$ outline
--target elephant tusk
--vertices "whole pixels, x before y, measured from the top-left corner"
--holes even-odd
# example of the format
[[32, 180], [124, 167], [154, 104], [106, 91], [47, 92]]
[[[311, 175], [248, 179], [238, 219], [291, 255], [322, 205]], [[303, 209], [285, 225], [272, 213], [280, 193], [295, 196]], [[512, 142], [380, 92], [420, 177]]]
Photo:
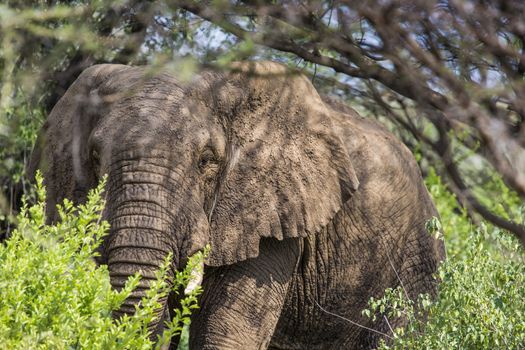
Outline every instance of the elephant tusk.
[[184, 291], [184, 295], [188, 295], [194, 291], [197, 287], [201, 285], [203, 278], [204, 262], [202, 261], [198, 264], [191, 270], [190, 275], [189, 281]]

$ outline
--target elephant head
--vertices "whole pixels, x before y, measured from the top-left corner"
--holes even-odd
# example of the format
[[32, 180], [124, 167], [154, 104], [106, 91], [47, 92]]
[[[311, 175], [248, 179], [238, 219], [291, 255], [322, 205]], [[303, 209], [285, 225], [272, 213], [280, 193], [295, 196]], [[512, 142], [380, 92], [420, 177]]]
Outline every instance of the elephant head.
[[111, 230], [103, 245], [102, 262], [108, 264], [112, 286], [120, 288], [129, 275], [139, 271], [143, 277], [141, 286], [125, 303], [120, 312], [132, 312], [160, 263], [168, 253], [173, 253], [173, 270], [180, 267], [188, 256], [210, 243], [211, 251], [206, 263], [211, 266], [231, 264], [258, 256], [261, 237], [285, 238], [304, 237], [326, 225], [357, 188], [358, 182], [348, 153], [326, 115], [329, 111], [309, 81], [303, 75], [288, 72], [282, 65], [269, 62], [237, 63], [230, 72], [203, 71], [185, 86], [168, 73], [149, 74], [146, 68], [99, 64], [84, 71], [59, 102], [50, 114], [33, 155], [32, 168], [42, 167], [48, 191], [48, 218], [56, 219], [55, 204], [67, 197], [80, 202], [103, 174], [108, 174], [106, 189], [107, 203], [104, 216], [111, 224]]

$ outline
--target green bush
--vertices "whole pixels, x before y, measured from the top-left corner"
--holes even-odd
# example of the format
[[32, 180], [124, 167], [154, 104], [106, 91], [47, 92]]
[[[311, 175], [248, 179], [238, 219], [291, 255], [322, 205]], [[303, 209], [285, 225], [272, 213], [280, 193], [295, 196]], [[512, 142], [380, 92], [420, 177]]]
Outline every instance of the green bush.
[[[157, 278], [133, 316], [126, 316], [115, 322], [112, 318], [112, 311], [117, 309], [139, 282], [140, 276], [132, 276], [120, 292], [111, 289], [107, 267], [96, 265], [93, 259], [96, 248], [107, 231], [108, 223], [100, 220], [99, 214], [103, 207], [101, 196], [103, 184], [89, 194], [87, 202], [77, 207], [66, 200], [59, 210], [61, 219], [56, 225], [46, 225], [44, 217], [45, 192], [42, 186], [42, 178], [38, 176], [37, 194], [39, 203], [30, 207], [25, 204], [18, 218], [18, 227], [10, 239], [0, 246], [0, 347], [7, 349], [150, 349], [155, 346], [150, 339], [147, 326], [155, 316], [155, 310], [160, 306], [159, 299], [171, 290], [164, 279], [169, 265], [169, 255], [159, 270]], [[177, 310], [174, 318], [167, 326], [157, 347], [174, 335], [180, 333], [184, 324], [188, 324], [191, 310], [197, 307], [197, 296], [202, 290], [198, 288], [183, 300], [181, 310]], [[179, 290], [179, 286], [186, 285], [191, 277], [191, 270], [203, 262], [205, 251], [192, 256], [185, 269], [177, 274], [173, 290]]]
[[[408, 327], [396, 329], [392, 340], [387, 344], [381, 344], [380, 349], [525, 349], [525, 299], [522, 294], [525, 287], [525, 256], [522, 247], [516, 239], [503, 231], [483, 223], [478, 227], [474, 227], [468, 219], [465, 212], [459, 208], [455, 199], [445, 188], [436, 174], [432, 171], [427, 180], [428, 187], [438, 207], [445, 234], [448, 258], [441, 266], [437, 277], [441, 280], [438, 297], [434, 302], [425, 294], [415, 301], [407, 299], [401, 288], [387, 289], [381, 299], [370, 299], [369, 306], [363, 313], [372, 317], [377, 312], [388, 318], [403, 316], [409, 320]], [[441, 228], [435, 224], [428, 226], [434, 230]], [[417, 317], [419, 312], [424, 312], [426, 317]]]
[[[158, 278], [134, 315], [114, 322], [111, 315], [137, 285], [140, 276], [131, 277], [123, 291], [118, 292], [111, 289], [107, 267], [96, 265], [93, 260], [96, 248], [107, 231], [109, 225], [99, 217], [104, 202], [100, 199], [103, 184], [91, 192], [86, 203], [77, 207], [67, 200], [60, 208], [61, 221], [55, 225], [46, 225], [44, 221], [44, 190], [38, 176], [37, 194], [39, 203], [30, 207], [25, 204], [18, 218], [18, 228], [4, 245], [0, 245], [0, 344], [4, 349], [150, 349], [155, 346], [150, 339], [147, 326], [159, 306], [158, 299], [170, 291], [163, 278], [168, 267], [169, 256], [159, 271]], [[389, 319], [402, 315], [409, 320], [408, 327], [396, 329], [390, 342], [381, 344], [380, 349], [521, 349], [525, 347], [525, 299], [521, 296], [525, 286], [525, 256], [519, 242], [499, 229], [487, 225], [473, 226], [435, 172], [431, 171], [427, 179], [427, 185], [436, 202], [442, 221], [432, 220], [428, 223], [429, 234], [445, 235], [448, 258], [442, 265], [437, 276], [441, 281], [438, 298], [434, 301], [424, 295], [415, 301], [405, 298], [402, 288], [388, 289], [382, 298], [369, 300], [369, 309], [362, 312], [372, 317], [378, 313]], [[188, 324], [192, 309], [196, 307], [200, 288], [182, 301], [183, 308], [176, 311], [173, 322], [169, 322], [157, 348]], [[185, 270], [177, 274], [173, 291], [188, 283], [193, 268], [201, 262], [206, 252], [193, 256]], [[187, 348], [187, 332], [181, 342], [181, 348]], [[418, 317], [419, 312], [425, 312], [425, 318]]]

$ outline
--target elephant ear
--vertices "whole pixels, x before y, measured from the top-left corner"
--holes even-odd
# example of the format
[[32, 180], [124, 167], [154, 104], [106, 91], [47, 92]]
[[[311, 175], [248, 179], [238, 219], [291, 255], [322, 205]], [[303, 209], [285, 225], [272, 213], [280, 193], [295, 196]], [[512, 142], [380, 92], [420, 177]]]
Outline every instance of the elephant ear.
[[[83, 71], [52, 110], [40, 132], [26, 172], [29, 178], [33, 179], [38, 168], [42, 171], [47, 192], [46, 214], [48, 221], [55, 221], [57, 217], [56, 205], [62, 202], [65, 197], [80, 202], [84, 200], [88, 189], [95, 186], [97, 180], [91, 166], [87, 148], [87, 141], [93, 128], [100, 116], [105, 102], [103, 98], [118, 90], [118, 85], [122, 85], [120, 78], [118, 84], [109, 82], [118, 73], [132, 68], [122, 65], [103, 64], [93, 66]], [[99, 93], [99, 88], [103, 89], [104, 93]], [[106, 86], [102, 88], [104, 82]]]
[[210, 90], [215, 100], [215, 111], [225, 119], [224, 123], [229, 135], [228, 161], [223, 173], [223, 180], [217, 192], [216, 202], [210, 222], [212, 250], [208, 259], [208, 264], [214, 266], [229, 264], [258, 256], [260, 238], [271, 237], [281, 240], [286, 238], [303, 237], [318, 231], [329, 222], [358, 187], [358, 180], [348, 154], [330, 117], [330, 110], [326, 107], [310, 82], [302, 75], [288, 71], [284, 66], [269, 62], [238, 63], [233, 71], [213, 84]]

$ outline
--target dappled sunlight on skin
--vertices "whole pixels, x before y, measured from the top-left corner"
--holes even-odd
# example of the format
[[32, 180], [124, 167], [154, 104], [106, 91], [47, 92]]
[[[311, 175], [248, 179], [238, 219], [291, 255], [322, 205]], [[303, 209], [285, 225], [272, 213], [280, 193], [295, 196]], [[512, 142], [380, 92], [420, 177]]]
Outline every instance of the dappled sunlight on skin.
[[[306, 231], [315, 231], [328, 220], [357, 186], [350, 161], [347, 159], [340, 138], [332, 133], [327, 110], [322, 103], [319, 96], [305, 77], [295, 74], [287, 75], [285, 67], [269, 62], [257, 63], [238, 63], [229, 79], [209, 73], [203, 75], [203, 79], [190, 91], [204, 106], [214, 102], [209, 108], [226, 124], [233, 154], [238, 166], [229, 166], [224, 174], [224, 182], [220, 184], [219, 197], [211, 222], [213, 230], [217, 255], [212, 251], [209, 263], [222, 264], [257, 256], [259, 236], [271, 236], [279, 238], [304, 236]], [[227, 215], [233, 208], [239, 208], [236, 216]], [[336, 157], [337, 166], [327, 160]], [[236, 187], [249, 189], [241, 193]], [[252, 193], [258, 194], [256, 199]]]
[[[149, 76], [144, 68], [108, 65], [94, 66], [83, 73], [50, 115], [42, 158], [34, 161], [50, 162], [46, 172], [52, 195], [49, 205], [66, 196], [82, 202], [84, 193], [104, 174], [109, 174], [106, 189], [107, 205], [103, 215], [113, 227], [101, 247], [102, 261], [108, 264], [113, 287], [120, 288], [126, 277], [140, 270], [145, 280], [139, 291], [131, 295], [120, 312], [131, 312], [163, 258], [170, 253], [174, 255], [167, 282], [192, 254], [210, 242], [212, 249], [206, 261], [202, 309], [194, 317], [192, 342], [194, 346], [238, 344], [256, 347], [289, 343], [292, 338], [298, 344], [326, 344], [325, 336], [335, 329], [344, 330], [331, 336], [339, 346], [376, 344], [378, 334], [389, 332], [382, 322], [374, 323], [356, 317], [370, 296], [402, 281], [410, 294], [435, 290], [433, 276], [443, 248], [424, 232], [424, 219], [436, 215], [410, 152], [385, 131], [351, 113], [335, 112], [333, 103], [325, 104], [308, 79], [273, 62], [236, 63], [229, 72], [204, 70], [185, 84], [165, 72]], [[176, 306], [178, 295], [163, 299], [159, 316], [167, 304]], [[198, 285], [203, 275], [194, 272], [190, 289]], [[159, 331], [163, 325], [152, 323], [151, 328]], [[375, 329], [375, 335], [364, 333], [363, 329]]]

